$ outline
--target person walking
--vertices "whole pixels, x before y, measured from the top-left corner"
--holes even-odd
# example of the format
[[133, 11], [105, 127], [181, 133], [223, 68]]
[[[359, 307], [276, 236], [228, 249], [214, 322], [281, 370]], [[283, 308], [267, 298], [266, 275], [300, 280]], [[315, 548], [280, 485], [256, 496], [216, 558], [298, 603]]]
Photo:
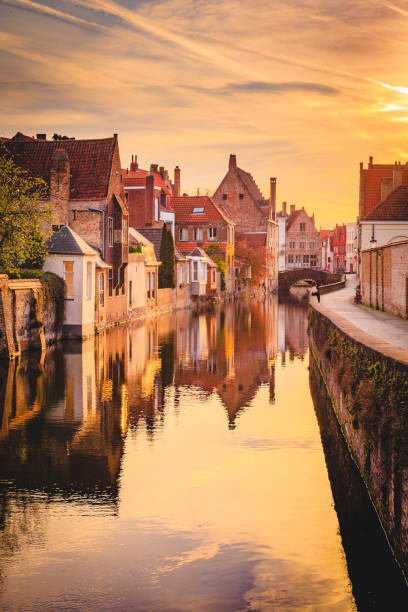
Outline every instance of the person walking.
[[317, 298], [319, 304], [320, 302], [320, 292], [319, 285], [320, 284], [316, 283], [316, 291], [312, 293], [312, 296], [316, 296]]

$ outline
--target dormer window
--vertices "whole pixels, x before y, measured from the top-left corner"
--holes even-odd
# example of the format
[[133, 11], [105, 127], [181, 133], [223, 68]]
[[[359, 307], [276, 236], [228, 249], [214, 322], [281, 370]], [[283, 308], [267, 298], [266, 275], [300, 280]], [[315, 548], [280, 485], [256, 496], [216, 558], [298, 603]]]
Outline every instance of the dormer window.
[[227, 194], [223, 194], [222, 198], [223, 196], [223, 200], [227, 200]]
[[199, 206], [201, 207], [194, 207], [192, 213], [193, 214], [203, 214], [204, 212], [204, 206]]
[[242, 200], [244, 199], [244, 194], [242, 193], [239, 194], [239, 199]]

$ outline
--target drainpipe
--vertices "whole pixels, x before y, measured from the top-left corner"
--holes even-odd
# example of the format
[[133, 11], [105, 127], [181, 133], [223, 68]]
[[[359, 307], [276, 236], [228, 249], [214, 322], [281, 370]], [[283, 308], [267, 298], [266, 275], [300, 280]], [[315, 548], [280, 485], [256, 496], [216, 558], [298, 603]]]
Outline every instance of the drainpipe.
[[88, 210], [92, 212], [97, 212], [101, 214], [102, 214], [102, 259], [105, 260], [105, 211], [89, 206], [88, 205]]

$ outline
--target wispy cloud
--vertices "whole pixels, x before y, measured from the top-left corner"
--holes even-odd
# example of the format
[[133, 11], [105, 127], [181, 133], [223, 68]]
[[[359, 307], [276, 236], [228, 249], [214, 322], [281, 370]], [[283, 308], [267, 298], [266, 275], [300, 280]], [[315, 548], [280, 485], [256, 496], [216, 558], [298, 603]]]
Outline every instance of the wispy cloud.
[[93, 28], [103, 31], [108, 29], [104, 26], [67, 13], [60, 11], [49, 6], [37, 3], [31, 0], [2, 0], [3, 3], [21, 7], [33, 11], [77, 25]]

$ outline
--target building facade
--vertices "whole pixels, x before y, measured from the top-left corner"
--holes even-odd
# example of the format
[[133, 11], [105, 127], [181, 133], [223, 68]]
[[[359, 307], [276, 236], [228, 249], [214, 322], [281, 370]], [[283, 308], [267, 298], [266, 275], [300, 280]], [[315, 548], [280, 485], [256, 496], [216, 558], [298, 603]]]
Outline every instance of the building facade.
[[333, 271], [336, 273], [344, 273], [346, 270], [346, 241], [347, 243], [346, 224], [340, 225], [336, 225], [333, 231], [332, 241], [333, 247]]
[[290, 213], [286, 221], [286, 269], [298, 268], [321, 267], [322, 263], [321, 236], [315, 225], [314, 215], [310, 216], [307, 214], [304, 208], [296, 210], [295, 206], [291, 204]]
[[347, 273], [353, 273], [357, 272], [357, 247], [358, 235], [357, 222], [346, 224], [346, 267], [345, 269]]
[[263, 250], [264, 270], [262, 284], [266, 290], [271, 291], [277, 286], [278, 262], [278, 225], [276, 221], [276, 178], [270, 178], [270, 197], [265, 199], [256, 184], [251, 174], [238, 167], [235, 155], [230, 155], [228, 171], [213, 195], [213, 199], [219, 207], [224, 208], [228, 216], [235, 224], [235, 242], [237, 247], [239, 240], [244, 245]]

